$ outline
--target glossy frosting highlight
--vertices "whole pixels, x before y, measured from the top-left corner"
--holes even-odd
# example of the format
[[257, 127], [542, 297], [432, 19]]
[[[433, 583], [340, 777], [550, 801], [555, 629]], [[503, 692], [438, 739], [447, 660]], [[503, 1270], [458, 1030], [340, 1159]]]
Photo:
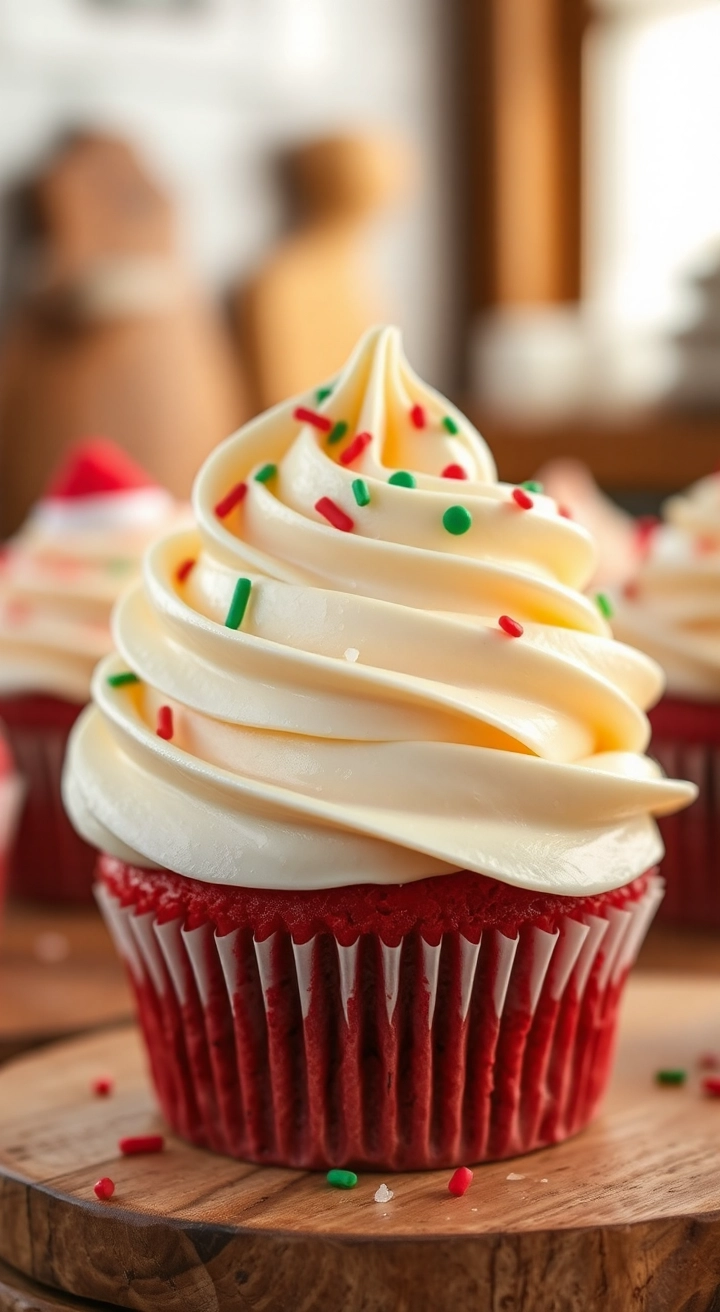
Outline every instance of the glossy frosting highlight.
[[[213, 882], [286, 889], [411, 880], [467, 868], [531, 889], [574, 894], [619, 887], [655, 863], [662, 850], [652, 817], [691, 801], [692, 786], [665, 780], [644, 753], [650, 731], [643, 710], [660, 696], [662, 677], [654, 662], [615, 641], [595, 602], [581, 594], [595, 564], [591, 538], [541, 493], [529, 492], [530, 510], [517, 505], [512, 488], [498, 483], [490, 451], [466, 419], [408, 369], [396, 330], [377, 329], [363, 340], [334, 386], [274, 408], [215, 449], [194, 486], [195, 531], [163, 538], [146, 555], [143, 583], [127, 592], [114, 614], [117, 653], [101, 665], [94, 679], [94, 702], [74, 730], [65, 779], [66, 802], [80, 831], [109, 854]], [[239, 628], [226, 625], [239, 577], [252, 586]], [[467, 532], [448, 532], [445, 513], [458, 505], [470, 514]], [[332, 526], [323, 510], [326, 498], [352, 524], [348, 532]], [[158, 711], [172, 709], [173, 740], [157, 737]], [[506, 613], [523, 625], [522, 638], [508, 638], [497, 622]], [[115, 687], [107, 680], [129, 668], [139, 682]], [[372, 437], [348, 463], [342, 455], [365, 432]], [[227, 514], [228, 493], [242, 484], [247, 490]], [[448, 465], [460, 465], [467, 478], [442, 476]], [[353, 484], [360, 479], [370, 500], [360, 505]]]
[[618, 601], [615, 628], [618, 635], [654, 657], [664, 668], [670, 693], [697, 699], [717, 701], [720, 696], [720, 475], [714, 474], [698, 482], [683, 495], [670, 498], [663, 507], [664, 523], [650, 536], [645, 557], [632, 584]]

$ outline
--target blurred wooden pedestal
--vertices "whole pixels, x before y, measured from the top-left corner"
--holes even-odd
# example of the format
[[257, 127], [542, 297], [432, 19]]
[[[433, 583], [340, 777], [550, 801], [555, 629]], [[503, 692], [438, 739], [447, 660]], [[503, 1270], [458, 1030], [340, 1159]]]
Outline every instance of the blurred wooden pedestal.
[[[352, 1192], [330, 1190], [321, 1174], [258, 1168], [192, 1148], [168, 1134], [165, 1153], [120, 1159], [118, 1137], [161, 1129], [135, 1031], [129, 1026], [55, 1045], [6, 1065], [0, 1073], [0, 1257], [28, 1275], [81, 1296], [144, 1312], [240, 1312], [244, 1307], [269, 1312], [322, 1308], [327, 1312], [468, 1312], [502, 1305], [516, 1312], [625, 1312], [710, 1312], [720, 1297], [720, 1174], [717, 1169], [720, 1101], [702, 1096], [696, 1062], [701, 1051], [720, 1046], [720, 979], [637, 974], [628, 987], [616, 1074], [603, 1113], [588, 1130], [567, 1143], [512, 1161], [478, 1167], [470, 1190], [459, 1200], [447, 1194], [448, 1171], [400, 1174], [364, 1173]], [[685, 1066], [692, 1076], [684, 1088], [659, 1088], [653, 1078], [657, 1068]], [[91, 1097], [91, 1076], [106, 1069], [116, 1076], [116, 1092], [109, 1100]], [[103, 1174], [116, 1181], [116, 1194], [108, 1204], [95, 1201], [92, 1184]], [[395, 1192], [392, 1202], [376, 1204], [373, 1194], [384, 1178]]]
[[111, 1305], [81, 1300], [39, 1285], [6, 1265], [0, 1261], [0, 1312], [110, 1312]]
[[123, 968], [98, 912], [92, 906], [82, 910], [41, 907], [13, 902], [6, 907], [0, 943], [0, 1062], [29, 1047], [126, 1019], [131, 1015], [131, 1002]]

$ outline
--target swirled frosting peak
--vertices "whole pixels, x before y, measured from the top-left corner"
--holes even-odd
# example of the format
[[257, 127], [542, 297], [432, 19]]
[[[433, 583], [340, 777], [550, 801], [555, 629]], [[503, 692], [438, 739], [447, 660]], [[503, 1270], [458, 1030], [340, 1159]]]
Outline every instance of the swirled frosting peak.
[[7, 544], [0, 556], [0, 695], [42, 693], [81, 703], [88, 701], [92, 671], [97, 661], [111, 650], [110, 611], [123, 588], [139, 574], [142, 555], [153, 535], [177, 521], [180, 513], [170, 494], [153, 483], [127, 455], [107, 439], [93, 439], [74, 447], [53, 477], [43, 498], [37, 503], [18, 535]]
[[635, 578], [618, 601], [616, 629], [621, 636], [655, 658], [664, 668], [670, 692], [700, 700], [720, 699], [720, 475], [715, 474], [698, 481], [683, 495], [671, 497], [663, 506], [664, 522], [648, 535], [644, 557]]
[[519, 489], [498, 483], [490, 451], [465, 417], [412, 373], [402, 354], [398, 331], [382, 328], [369, 332], [334, 382], [267, 412], [216, 449], [204, 465], [194, 488], [195, 531], [158, 540], [145, 557], [144, 581], [124, 596], [114, 615], [115, 653], [95, 673], [94, 700], [74, 732], [65, 775], [66, 801], [81, 833], [113, 855], [213, 882], [285, 889], [406, 881], [468, 868], [531, 889], [576, 894], [620, 886], [653, 864], [662, 850], [652, 817], [691, 801], [692, 786], [666, 780], [643, 753], [649, 736], [643, 709], [659, 696], [662, 676], [653, 662], [614, 641], [598, 606], [582, 593], [595, 563], [592, 539], [533, 484]]

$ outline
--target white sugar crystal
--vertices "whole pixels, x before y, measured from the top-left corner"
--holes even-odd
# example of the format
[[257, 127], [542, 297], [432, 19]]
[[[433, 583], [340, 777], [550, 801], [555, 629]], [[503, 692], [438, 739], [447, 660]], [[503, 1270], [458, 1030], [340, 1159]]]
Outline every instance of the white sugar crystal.
[[544, 1177], [540, 1179], [540, 1183], [548, 1183], [548, 1178], [546, 1177]]
[[388, 1188], [386, 1184], [382, 1183], [374, 1194], [374, 1200], [378, 1203], [388, 1203], [394, 1196], [394, 1192]]
[[512, 1172], [507, 1175], [506, 1179], [509, 1181], [520, 1181], [525, 1179], [527, 1177], [523, 1174], [519, 1174], [514, 1172]]
[[359, 649], [349, 647], [345, 650], [344, 655], [345, 659], [353, 663], [357, 661], [359, 657]]

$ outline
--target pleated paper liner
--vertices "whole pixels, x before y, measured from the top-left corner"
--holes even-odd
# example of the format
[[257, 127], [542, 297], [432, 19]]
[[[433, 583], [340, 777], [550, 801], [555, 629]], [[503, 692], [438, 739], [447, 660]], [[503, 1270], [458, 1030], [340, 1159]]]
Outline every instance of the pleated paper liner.
[[679, 925], [720, 929], [720, 705], [665, 697], [650, 714], [653, 731], [651, 751], [669, 777], [691, 780], [698, 785], [699, 795], [693, 806], [672, 816], [660, 818], [659, 824], [666, 852], [661, 868], [666, 884], [666, 895], [660, 914], [662, 921]]
[[158, 1098], [167, 1121], [179, 1135], [201, 1146], [256, 1162], [322, 1169], [340, 1165], [401, 1170], [449, 1166], [510, 1156], [559, 1141], [581, 1129], [593, 1114], [610, 1074], [619, 1002], [624, 982], [662, 895], [662, 882], [654, 871], [606, 898], [587, 899], [589, 910], [557, 915], [549, 930], [526, 922], [513, 937], [479, 926], [475, 940], [453, 931], [433, 944], [411, 931], [395, 946], [386, 946], [379, 934], [365, 933], [347, 947], [327, 932], [300, 943], [283, 929], [258, 942], [249, 926], [219, 936], [210, 920], [187, 930], [182, 917], [164, 921], [152, 910], [137, 915], [125, 885], [122, 902], [103, 881], [97, 885], [98, 902], [129, 970]]
[[78, 704], [47, 696], [31, 694], [0, 699], [0, 718], [5, 724], [12, 754], [25, 786], [25, 798], [10, 860], [9, 888], [16, 896], [46, 902], [91, 903], [96, 853], [76, 834], [64, 810], [61, 794], [61, 776], [68, 736], [82, 707]]
[[[21, 778], [13, 769], [8, 760], [6, 769], [0, 773], [0, 913], [4, 903], [7, 884], [7, 877], [9, 854], [14, 837], [23, 797], [23, 786]], [[0, 759], [4, 754], [4, 745], [0, 735]]]

